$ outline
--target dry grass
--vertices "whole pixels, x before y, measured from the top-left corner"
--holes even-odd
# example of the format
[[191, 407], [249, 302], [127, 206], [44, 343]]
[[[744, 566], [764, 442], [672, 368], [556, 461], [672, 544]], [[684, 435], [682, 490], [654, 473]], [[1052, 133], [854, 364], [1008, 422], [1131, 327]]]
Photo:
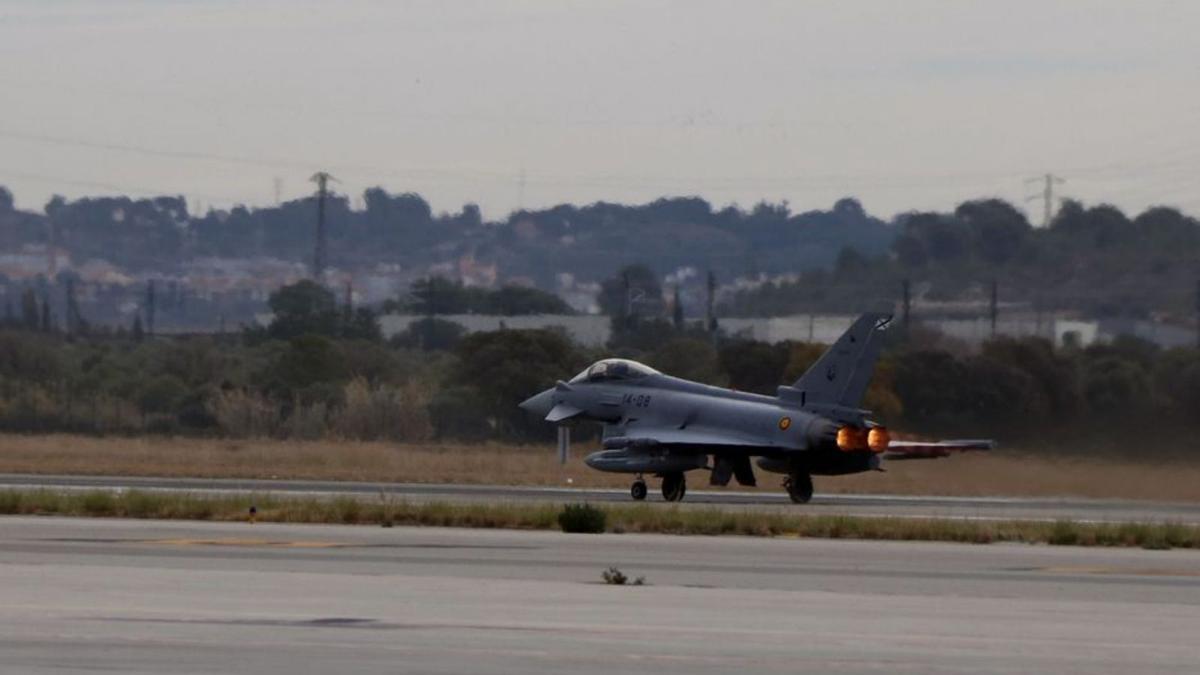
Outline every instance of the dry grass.
[[[939, 519], [804, 515], [726, 511], [715, 509], [685, 509], [669, 506], [632, 505], [592, 507], [607, 523], [606, 531], [696, 535], [786, 536], [814, 538], [937, 541], [969, 543], [1015, 542], [1087, 546], [1128, 546], [1158, 549], [1200, 547], [1200, 527], [1173, 523], [1134, 523], [1112, 524], [1020, 521], [992, 522]], [[20, 514], [232, 521], [248, 521], [250, 504], [256, 504], [258, 521], [299, 523], [406, 525], [523, 529], [557, 529], [562, 506], [543, 504], [458, 504], [372, 500], [232, 496], [205, 496], [128, 491], [120, 492], [99, 491], [76, 493], [39, 490], [0, 492], [0, 514]]]
[[[0, 472], [199, 477], [279, 478], [401, 482], [427, 482], [562, 485], [569, 479], [577, 486], [626, 487], [630, 477], [591, 471], [580, 460], [586, 448], [576, 447], [572, 461], [560, 468], [552, 446], [420, 444], [396, 444], [383, 442], [325, 441], [230, 440], [144, 437], [130, 438], [59, 435], [0, 435]], [[816, 478], [818, 492], [855, 493], [859, 492], [965, 496], [1074, 496], [1187, 501], [1200, 501], [1200, 466], [1180, 460], [1082, 459], [1077, 455], [1056, 459], [1036, 454], [1007, 450], [937, 460], [888, 463], [888, 472]], [[760, 489], [777, 491], [780, 477], [759, 471]]]

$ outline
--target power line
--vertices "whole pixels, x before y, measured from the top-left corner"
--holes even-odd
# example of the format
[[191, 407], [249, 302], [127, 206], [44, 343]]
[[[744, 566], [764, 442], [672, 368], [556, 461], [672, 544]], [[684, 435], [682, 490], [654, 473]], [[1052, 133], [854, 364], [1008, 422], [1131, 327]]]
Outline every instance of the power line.
[[234, 204], [245, 203], [246, 200], [205, 194], [196, 193], [190, 190], [184, 191], [116, 184], [107, 182], [72, 178], [10, 169], [0, 167], [0, 175], [8, 176], [19, 179], [50, 184], [68, 185], [82, 188], [108, 191], [124, 195], [143, 195], [151, 197], [169, 195], [186, 195], [194, 197], [201, 197], [211, 202]]
[[[234, 155], [181, 149], [157, 148], [142, 145], [102, 142], [83, 138], [24, 133], [0, 129], [0, 137], [18, 141], [113, 152], [120, 152], [154, 157], [266, 167], [307, 168], [314, 164], [311, 160], [300, 158]], [[436, 169], [422, 168], [402, 169], [351, 164], [334, 166], [340, 173], [349, 172], [426, 177], [446, 176], [459, 177], [485, 177], [508, 180], [510, 176], [506, 172], [480, 169]]]

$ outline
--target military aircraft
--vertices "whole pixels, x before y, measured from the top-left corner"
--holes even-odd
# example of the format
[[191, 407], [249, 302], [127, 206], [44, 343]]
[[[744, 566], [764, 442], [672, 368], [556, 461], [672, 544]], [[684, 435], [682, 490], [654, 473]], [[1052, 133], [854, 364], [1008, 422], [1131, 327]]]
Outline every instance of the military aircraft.
[[992, 449], [994, 443], [985, 439], [928, 442], [893, 440], [887, 428], [870, 419], [871, 412], [859, 408], [873, 373], [891, 315], [870, 313], [862, 315], [792, 386], [780, 386], [775, 397], [710, 386], [667, 375], [632, 360], [603, 359], [573, 378], [524, 400], [519, 407], [559, 426], [559, 456], [564, 462], [569, 445], [569, 426], [582, 420], [602, 423], [602, 449], [587, 456], [584, 463], [596, 470], [636, 474], [630, 492], [635, 501], [647, 498], [646, 473], [662, 478], [662, 496], [668, 501], [680, 501], [686, 493], [686, 471], [708, 469], [710, 485], [725, 486], [734, 477], [740, 485], [756, 486], [751, 457], [762, 470], [786, 475], [784, 486], [793, 502], [806, 504], [813, 495], [812, 475], [831, 476], [881, 470], [882, 459], [913, 459], [943, 457], [963, 451]]

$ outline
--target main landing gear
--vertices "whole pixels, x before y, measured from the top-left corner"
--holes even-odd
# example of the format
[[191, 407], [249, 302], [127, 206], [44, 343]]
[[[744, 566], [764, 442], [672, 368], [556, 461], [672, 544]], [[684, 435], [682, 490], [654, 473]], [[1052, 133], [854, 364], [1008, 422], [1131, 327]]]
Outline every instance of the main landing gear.
[[681, 501], [686, 493], [686, 481], [684, 473], [668, 473], [663, 475], [663, 479], [661, 488], [664, 499], [669, 502], [676, 502]]
[[[682, 501], [686, 493], [686, 483], [685, 474], [681, 473], [672, 473], [662, 474], [662, 494], [665, 501], [672, 502]], [[638, 474], [630, 489], [630, 496], [637, 501], [643, 501], [647, 497], [648, 491], [647, 485], [642, 475]]]
[[813, 486], [811, 476], [806, 472], [794, 472], [785, 479], [783, 484], [787, 492], [793, 503], [802, 504], [808, 503], [811, 499], [813, 494]]

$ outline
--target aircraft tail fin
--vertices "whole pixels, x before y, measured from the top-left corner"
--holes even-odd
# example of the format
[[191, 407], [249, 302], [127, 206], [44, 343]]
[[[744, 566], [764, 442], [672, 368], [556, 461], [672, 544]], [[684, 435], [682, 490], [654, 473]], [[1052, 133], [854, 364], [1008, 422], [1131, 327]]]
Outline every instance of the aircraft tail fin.
[[794, 390], [801, 392], [803, 400], [852, 408], [859, 407], [870, 382], [883, 342], [883, 332], [891, 320], [891, 315], [880, 313], [868, 313], [860, 316], [840, 338], [792, 385]]

